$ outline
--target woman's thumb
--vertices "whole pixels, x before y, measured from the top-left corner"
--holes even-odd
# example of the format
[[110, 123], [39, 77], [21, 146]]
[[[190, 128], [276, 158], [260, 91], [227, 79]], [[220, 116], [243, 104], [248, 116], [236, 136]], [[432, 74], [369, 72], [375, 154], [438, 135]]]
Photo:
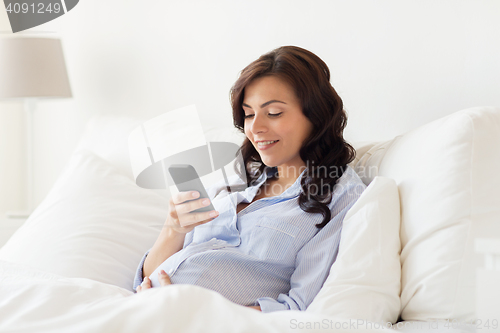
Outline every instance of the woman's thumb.
[[161, 270], [158, 275], [159, 277], [159, 281], [161, 286], [164, 286], [172, 284], [170, 278], [166, 273], [164, 270]]

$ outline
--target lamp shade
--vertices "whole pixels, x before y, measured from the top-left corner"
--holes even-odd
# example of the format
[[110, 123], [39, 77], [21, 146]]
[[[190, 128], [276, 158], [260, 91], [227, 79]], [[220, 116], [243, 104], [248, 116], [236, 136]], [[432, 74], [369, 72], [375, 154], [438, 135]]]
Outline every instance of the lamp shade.
[[60, 40], [51, 38], [0, 38], [0, 99], [11, 98], [27, 98], [31, 97], [48, 98], [54, 97], [59, 98], [72, 96]]

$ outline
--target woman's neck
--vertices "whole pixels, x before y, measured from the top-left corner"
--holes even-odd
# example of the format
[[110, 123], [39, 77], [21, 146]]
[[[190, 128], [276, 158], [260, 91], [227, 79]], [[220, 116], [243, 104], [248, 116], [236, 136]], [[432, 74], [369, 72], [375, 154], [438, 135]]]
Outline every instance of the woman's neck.
[[278, 166], [277, 169], [278, 169], [278, 173], [273, 182], [280, 185], [284, 187], [289, 187], [294, 184], [297, 179], [306, 167], [304, 163], [303, 165], [297, 166]]

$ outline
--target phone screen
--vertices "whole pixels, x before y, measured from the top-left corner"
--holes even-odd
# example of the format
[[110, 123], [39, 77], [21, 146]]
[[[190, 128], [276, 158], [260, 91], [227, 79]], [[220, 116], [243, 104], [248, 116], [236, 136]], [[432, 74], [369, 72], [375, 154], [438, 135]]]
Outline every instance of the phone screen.
[[[206, 198], [210, 199], [194, 167], [188, 164], [173, 164], [168, 169], [171, 176], [174, 181], [179, 192], [192, 191], [197, 191], [200, 193], [200, 197], [193, 200], [197, 200], [201, 198]], [[203, 212], [215, 210], [211, 202], [210, 205], [205, 207], [199, 208], [191, 212]]]

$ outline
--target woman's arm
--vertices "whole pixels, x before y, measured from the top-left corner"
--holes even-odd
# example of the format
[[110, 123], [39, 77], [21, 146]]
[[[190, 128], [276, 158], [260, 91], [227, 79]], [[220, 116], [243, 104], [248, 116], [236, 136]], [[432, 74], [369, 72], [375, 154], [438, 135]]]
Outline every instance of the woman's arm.
[[142, 278], [149, 275], [168, 258], [182, 249], [186, 234], [191, 231], [197, 226], [209, 222], [218, 216], [218, 212], [214, 211], [191, 213], [195, 210], [209, 205], [211, 200], [204, 198], [196, 200], [200, 195], [197, 191], [189, 191], [187, 192], [180, 192], [171, 197], [169, 202], [170, 210], [164, 225], [160, 234], [152, 248], [145, 258], [143, 269]]
[[161, 232], [158, 238], [152, 248], [148, 254], [144, 263], [143, 270], [143, 278], [152, 274], [154, 270], [164, 262], [168, 258], [182, 249], [186, 233], [179, 233], [173, 230], [172, 228], [164, 227]]

